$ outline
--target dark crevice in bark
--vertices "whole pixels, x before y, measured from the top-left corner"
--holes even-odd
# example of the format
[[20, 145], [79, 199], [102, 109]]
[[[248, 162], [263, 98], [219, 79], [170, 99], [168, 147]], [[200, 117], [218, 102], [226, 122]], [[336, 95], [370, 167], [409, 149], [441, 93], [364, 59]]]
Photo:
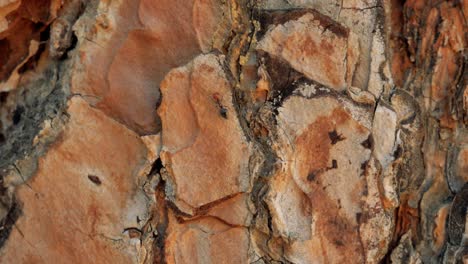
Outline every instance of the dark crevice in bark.
[[155, 202], [154, 206], [150, 207], [151, 212], [151, 217], [142, 229], [142, 238], [149, 237], [153, 240], [152, 247], [152, 255], [153, 263], [158, 264], [162, 264], [166, 263], [165, 256], [165, 240], [167, 235], [166, 233], [169, 222], [168, 215], [169, 208], [178, 208], [173, 205], [171, 207], [171, 203], [167, 198], [165, 192], [167, 183], [161, 175], [161, 173], [165, 173], [165, 168], [160, 157], [153, 162], [150, 172], [147, 174], [148, 182], [154, 177], [158, 177], [159, 181], [154, 191], [155, 198]]
[[457, 194], [453, 200], [451, 208], [449, 215], [447, 226], [448, 236], [448, 240], [451, 245], [458, 246], [462, 246], [462, 240], [465, 228], [466, 222], [466, 217], [468, 205], [468, 183], [465, 183], [464, 187]]
[[6, 242], [11, 232], [12, 228], [14, 228], [17, 220], [20, 216], [22, 212], [21, 211], [21, 207], [19, 203], [18, 202], [14, 202], [10, 205], [6, 205], [2, 203], [3, 206], [9, 206], [10, 208], [5, 218], [1, 220], [0, 238], [0, 248], [2, 248]]
[[167, 235], [168, 219], [168, 207], [166, 198], [164, 193], [165, 187], [165, 181], [161, 180], [161, 183], [158, 185], [156, 193], [157, 198], [156, 201], [160, 204], [160, 208], [158, 216], [158, 222], [156, 226], [157, 234], [154, 239], [154, 257], [153, 262], [155, 263], [162, 264], [166, 263], [165, 252], [165, 240]]
[[83, 13], [87, 4], [82, 0], [70, 0], [65, 4], [59, 12], [59, 16], [52, 24], [50, 28], [49, 50], [51, 58], [62, 60], [67, 58], [67, 53], [75, 47], [77, 42], [77, 38], [72, 29], [72, 28], [75, 23]]
[[[443, 247], [439, 249], [434, 249], [435, 237], [433, 230], [441, 223], [433, 223], [439, 210], [449, 202], [459, 189], [460, 183], [456, 182], [455, 161], [456, 151], [454, 147], [461, 142], [455, 134], [465, 134], [463, 108], [460, 104], [461, 90], [459, 83], [463, 83], [466, 60], [460, 52], [456, 52], [455, 47], [442, 42], [459, 33], [453, 28], [446, 28], [453, 17], [446, 16], [456, 8], [461, 8], [460, 2], [444, 1], [438, 1], [432, 5], [418, 6], [411, 2], [404, 2], [392, 1], [391, 11], [401, 13], [392, 19], [393, 30], [389, 35], [398, 35], [400, 39], [399, 45], [389, 46], [393, 53], [402, 56], [406, 56], [412, 63], [404, 64], [400, 63], [405, 59], [399, 60], [393, 58], [393, 62], [399, 62], [403, 72], [393, 69], [394, 78], [397, 82], [404, 83], [404, 89], [414, 97], [416, 111], [401, 122], [405, 149], [396, 153], [415, 160], [421, 159], [420, 166], [405, 159], [403, 166], [403, 175], [399, 175], [399, 179], [407, 179], [407, 183], [400, 197], [411, 194], [415, 196], [412, 203], [418, 215], [406, 217], [413, 217], [417, 227], [412, 233], [411, 240], [420, 255], [423, 262], [431, 261], [437, 258], [445, 263], [454, 245], [447, 245], [446, 238], [441, 238]], [[405, 232], [395, 232], [393, 246], [389, 249], [386, 260], [389, 259]], [[439, 169], [431, 161], [440, 155], [444, 157], [445, 164]], [[447, 71], [442, 80], [439, 72], [444, 70], [438, 66], [455, 68], [455, 75]], [[434, 197], [433, 192], [436, 184], [440, 184], [438, 198]], [[419, 138], [419, 142], [413, 142], [409, 141], [412, 137]], [[457, 61], [452, 64], [451, 53]], [[465, 218], [467, 212], [458, 212], [464, 216], [459, 218]], [[446, 229], [449, 233], [450, 215]], [[445, 139], [441, 137], [440, 133], [446, 133]], [[411, 207], [402, 203], [398, 211], [404, 206]], [[451, 117], [458, 116], [458, 121]], [[420, 126], [415, 133], [416, 126]], [[461, 229], [456, 232], [462, 234]], [[407, 156], [406, 151], [412, 155]], [[423, 175], [418, 170], [422, 169]]]
[[[265, 105], [258, 107], [252, 102], [248, 93], [248, 88], [241, 87], [234, 90], [233, 103], [236, 110], [242, 128], [246, 137], [249, 141], [253, 142], [256, 155], [259, 159], [250, 159], [249, 164], [251, 174], [250, 177], [254, 177], [253, 184], [253, 188], [250, 194], [250, 198], [256, 209], [249, 230], [251, 232], [265, 232], [264, 227], [268, 230], [265, 235], [268, 237], [265, 242], [267, 247], [270, 240], [274, 239], [272, 219], [268, 206], [264, 200], [265, 195], [268, 191], [268, 184], [269, 178], [275, 170], [276, 162], [278, 158], [271, 147], [271, 136], [264, 137], [255, 131], [266, 129], [268, 134], [272, 133], [275, 126], [275, 122], [274, 114], [275, 108], [268, 101]], [[248, 56], [251, 48], [252, 40], [255, 32], [253, 23], [256, 16], [255, 5], [255, 1], [249, 1], [247, 9], [244, 9], [249, 15], [248, 25], [243, 26], [249, 30], [250, 41], [240, 48], [242, 56]], [[232, 76], [234, 80], [237, 88], [240, 83], [240, 75], [243, 69], [242, 65], [237, 60], [239, 72], [239, 76]], [[264, 256], [267, 263], [288, 263], [284, 260], [277, 260], [270, 256]], [[256, 167], [260, 166], [257, 171], [252, 171], [252, 167]]]

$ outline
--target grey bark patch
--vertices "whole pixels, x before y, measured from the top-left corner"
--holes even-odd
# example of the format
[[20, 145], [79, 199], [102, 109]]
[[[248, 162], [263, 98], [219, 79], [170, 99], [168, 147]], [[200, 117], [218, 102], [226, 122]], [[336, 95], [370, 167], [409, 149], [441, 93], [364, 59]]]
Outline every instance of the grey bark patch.
[[449, 216], [447, 228], [449, 240], [450, 244], [455, 245], [461, 245], [466, 223], [466, 216], [468, 204], [468, 183], [465, 184], [459, 193], [457, 193], [453, 201]]
[[[49, 66], [41, 72], [34, 73], [27, 82], [22, 83], [14, 90], [9, 93], [5, 104], [0, 105], [0, 133], [4, 139], [0, 143], [0, 172], [1, 188], [9, 188], [17, 183], [4, 183], [4, 176], [16, 172], [20, 178], [20, 182], [27, 185], [26, 181], [33, 175], [37, 168], [38, 159], [59, 134], [66, 115], [66, 105], [68, 86], [64, 84], [69, 80], [68, 76], [61, 78], [59, 72], [65, 72], [67, 67], [51, 62]], [[13, 192], [0, 192], [0, 198], [2, 209], [7, 212], [6, 216], [2, 214], [0, 221], [0, 249], [4, 244], [20, 214], [19, 204], [15, 201]], [[51, 128], [54, 132], [34, 143], [34, 139], [40, 132], [42, 127], [46, 120], [50, 121], [52, 125], [60, 125]], [[53, 120], [60, 120], [58, 123]], [[21, 230], [17, 230], [21, 235]]]
[[461, 176], [463, 175], [459, 175], [459, 167], [458, 160], [461, 150], [460, 146], [452, 145], [448, 149], [447, 153], [445, 167], [445, 174], [447, 178], [448, 185], [450, 189], [453, 193], [457, 193], [458, 192], [462, 189], [465, 182], [465, 179]]
[[33, 139], [37, 135], [41, 128], [41, 124], [47, 119], [51, 119], [63, 113], [66, 105], [66, 96], [61, 83], [57, 82], [59, 75], [59, 67], [55, 64], [53, 64], [34, 80], [11, 92], [8, 97], [9, 104], [7, 103], [5, 107], [0, 107], [0, 111], [7, 117], [0, 120], [3, 130], [4, 141], [0, 143], [0, 170], [4, 169], [18, 160], [33, 153]]

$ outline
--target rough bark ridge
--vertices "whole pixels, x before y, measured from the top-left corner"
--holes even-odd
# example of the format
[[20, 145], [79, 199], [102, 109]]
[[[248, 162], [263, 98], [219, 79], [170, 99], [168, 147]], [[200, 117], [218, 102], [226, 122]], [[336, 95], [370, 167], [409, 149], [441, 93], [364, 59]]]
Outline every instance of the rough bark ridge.
[[467, 1], [379, 0], [118, 0], [0, 0], [0, 263], [427, 263], [467, 263], [468, 151], [468, 107], [466, 37]]

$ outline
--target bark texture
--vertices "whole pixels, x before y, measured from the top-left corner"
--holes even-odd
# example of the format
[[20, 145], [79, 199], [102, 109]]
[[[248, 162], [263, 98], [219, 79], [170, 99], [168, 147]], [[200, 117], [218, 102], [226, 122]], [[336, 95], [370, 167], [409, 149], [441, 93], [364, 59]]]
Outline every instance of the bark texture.
[[468, 263], [468, 229], [466, 225], [468, 201], [468, 107], [466, 35], [468, 8], [467, 1], [431, 0], [23, 0], [0, 0], [0, 263], [8, 263], [370, 263]]

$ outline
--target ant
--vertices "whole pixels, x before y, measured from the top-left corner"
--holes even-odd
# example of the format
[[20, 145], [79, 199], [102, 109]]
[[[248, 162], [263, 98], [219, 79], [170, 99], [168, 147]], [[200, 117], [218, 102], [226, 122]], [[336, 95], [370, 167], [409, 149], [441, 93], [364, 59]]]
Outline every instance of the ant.
[[212, 98], [215, 102], [217, 105], [219, 109], [219, 113], [223, 118], [227, 119], [227, 109], [222, 105], [221, 100], [221, 96], [218, 92], [212, 94]]

